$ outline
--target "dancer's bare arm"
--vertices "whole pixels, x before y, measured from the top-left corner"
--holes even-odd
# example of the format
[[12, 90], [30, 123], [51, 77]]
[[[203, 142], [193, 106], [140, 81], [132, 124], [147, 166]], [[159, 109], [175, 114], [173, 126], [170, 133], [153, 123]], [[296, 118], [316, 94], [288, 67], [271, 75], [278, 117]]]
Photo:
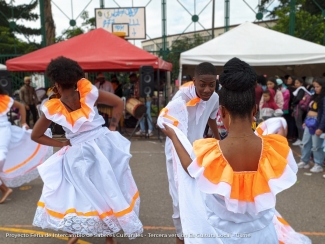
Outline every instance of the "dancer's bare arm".
[[123, 103], [122, 99], [115, 95], [115, 94], [99, 90], [99, 96], [97, 100], [97, 103], [99, 104], [103, 104], [114, 107], [113, 108], [112, 117], [109, 128], [111, 131], [115, 131], [117, 127], [123, 112]]
[[23, 126], [25, 126], [27, 130], [28, 128], [29, 130], [29, 126], [26, 123], [26, 110], [24, 105], [23, 104], [16, 101], [14, 101], [13, 106], [14, 107], [18, 108], [19, 109], [19, 113], [21, 117], [20, 121], [23, 128]]
[[45, 132], [52, 122], [53, 121], [48, 120], [43, 114], [38, 121], [36, 123], [34, 127], [31, 135], [31, 139], [40, 144], [41, 144], [54, 147], [63, 147], [71, 144], [69, 140], [67, 141], [62, 142], [49, 137], [43, 134], [45, 133]]

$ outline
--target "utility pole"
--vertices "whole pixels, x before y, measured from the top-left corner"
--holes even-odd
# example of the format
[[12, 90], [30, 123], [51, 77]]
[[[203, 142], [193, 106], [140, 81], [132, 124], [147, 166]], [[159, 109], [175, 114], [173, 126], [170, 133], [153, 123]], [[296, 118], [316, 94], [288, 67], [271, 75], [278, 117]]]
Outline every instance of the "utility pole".
[[230, 21], [230, 0], [225, 0], [225, 26], [224, 30], [226, 33], [229, 29]]
[[214, 33], [214, 29], [215, 15], [215, 0], [213, 0], [212, 5], [212, 38], [213, 40], [215, 36]]
[[166, 60], [167, 43], [167, 32], [166, 15], [166, 0], [162, 0], [162, 55], [164, 60]]
[[105, 8], [104, 0], [100, 0], [100, 8]]
[[296, 10], [295, 12], [296, 8], [296, 0], [290, 0], [290, 7], [289, 24], [289, 34], [293, 36], [294, 36], [295, 26], [295, 18]]
[[41, 45], [42, 47], [46, 47], [46, 38], [45, 21], [45, 17], [44, 13], [45, 9], [44, 4], [44, 0], [39, 0], [40, 12], [41, 28], [42, 40]]

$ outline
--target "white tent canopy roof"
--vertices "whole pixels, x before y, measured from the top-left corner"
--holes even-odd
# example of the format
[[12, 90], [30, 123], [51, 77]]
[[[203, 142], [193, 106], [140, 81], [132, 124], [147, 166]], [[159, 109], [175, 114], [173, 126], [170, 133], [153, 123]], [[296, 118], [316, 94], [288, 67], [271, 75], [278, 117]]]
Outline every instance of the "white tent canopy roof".
[[6, 66], [2, 64], [0, 64], [0, 70], [7, 70]]
[[180, 61], [181, 65], [196, 65], [202, 62], [209, 62], [217, 66], [222, 66], [231, 58], [236, 57], [248, 63], [252, 66], [274, 66], [293, 65], [316, 64], [325, 63], [325, 47], [321, 45], [310, 42], [285, 34], [265, 28], [249, 22], [245, 22], [239, 26], [223, 34], [212, 40], [181, 54]]

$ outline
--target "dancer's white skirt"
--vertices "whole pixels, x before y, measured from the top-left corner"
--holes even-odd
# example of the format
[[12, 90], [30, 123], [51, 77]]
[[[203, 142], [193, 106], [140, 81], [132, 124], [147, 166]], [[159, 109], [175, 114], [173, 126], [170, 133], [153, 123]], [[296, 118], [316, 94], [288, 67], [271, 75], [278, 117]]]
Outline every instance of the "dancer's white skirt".
[[[27, 129], [12, 125], [7, 121], [0, 122], [0, 185], [2, 184], [1, 181], [9, 187], [18, 187], [35, 179], [39, 176], [37, 169], [37, 167], [45, 161], [49, 156], [53, 154], [53, 148], [39, 144], [31, 140], [31, 134], [32, 130], [25, 130]], [[45, 134], [51, 137], [51, 131], [48, 129]]]
[[33, 225], [45, 228], [64, 231], [75, 234], [82, 234], [93, 236], [111, 235], [121, 230], [131, 239], [136, 237], [144, 231], [142, 224], [138, 217], [139, 213], [140, 200], [138, 190], [133, 178], [129, 164], [130, 156], [130, 142], [118, 133], [110, 131], [105, 127], [99, 127], [99, 128], [79, 134], [70, 140], [72, 146], [64, 147], [47, 160], [45, 163], [38, 167], [39, 172], [44, 183], [44, 187], [36, 212]]

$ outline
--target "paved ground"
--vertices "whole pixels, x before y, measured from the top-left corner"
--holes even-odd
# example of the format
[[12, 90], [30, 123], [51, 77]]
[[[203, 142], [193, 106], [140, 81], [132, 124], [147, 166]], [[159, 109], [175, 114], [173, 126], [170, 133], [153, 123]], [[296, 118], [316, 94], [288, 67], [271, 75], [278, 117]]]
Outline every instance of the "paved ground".
[[[164, 244], [174, 243], [174, 238], [166, 237], [151, 237], [155, 234], [173, 234], [174, 230], [171, 217], [172, 213], [171, 199], [168, 192], [168, 186], [164, 156], [164, 144], [156, 140], [151, 140], [133, 137], [131, 150], [133, 157], [130, 164], [141, 195], [141, 203], [140, 216], [145, 228], [144, 237], [131, 241], [131, 243], [138, 244], [147, 244], [151, 243]], [[303, 170], [298, 173], [298, 181], [292, 188], [280, 194], [277, 199], [277, 209], [290, 224], [294, 229], [307, 235], [312, 239], [313, 243], [320, 244], [325, 243], [325, 192], [323, 188], [325, 185], [325, 180], [321, 178], [321, 174], [314, 174], [310, 175], [308, 170]], [[31, 225], [35, 211], [36, 205], [41, 193], [42, 187], [42, 181], [38, 179], [17, 189], [4, 204], [0, 205], [0, 243], [20, 243], [35, 244], [46, 243], [50, 244], [59, 243], [66, 243], [65, 237], [45, 237], [46, 235], [61, 234], [65, 234], [49, 230], [44, 230], [36, 228]], [[105, 243], [104, 239], [98, 238], [81, 238], [79, 243], [83, 244], [92, 243], [96, 244]], [[118, 244], [130, 243], [129, 240], [122, 238], [118, 238]], [[30, 236], [14, 238], [14, 235], [25, 234]], [[299, 152], [297, 147], [292, 147], [296, 152], [296, 157]]]

